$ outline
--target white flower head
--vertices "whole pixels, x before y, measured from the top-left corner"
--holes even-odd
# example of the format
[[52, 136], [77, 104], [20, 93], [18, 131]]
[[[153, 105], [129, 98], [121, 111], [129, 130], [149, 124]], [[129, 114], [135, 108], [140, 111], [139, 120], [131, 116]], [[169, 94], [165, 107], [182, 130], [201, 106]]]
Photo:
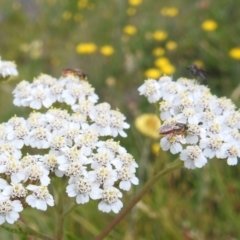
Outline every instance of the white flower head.
[[184, 166], [187, 168], [191, 169], [200, 168], [204, 166], [207, 162], [207, 160], [205, 156], [203, 154], [201, 148], [197, 147], [199, 146], [193, 145], [195, 146], [187, 146], [187, 148], [182, 151], [180, 155], [180, 158], [183, 162], [184, 160]]
[[160, 142], [160, 145], [164, 151], [171, 150], [169, 151], [173, 154], [176, 154], [182, 151], [183, 147], [182, 148], [182, 144], [185, 144], [186, 142], [185, 138], [181, 135], [168, 135], [163, 137]]
[[159, 104], [160, 118], [163, 122], [158, 132], [163, 136], [160, 141], [160, 145], [164, 151], [169, 151], [173, 154], [180, 153], [181, 158], [185, 163], [185, 167], [193, 169], [197, 167], [201, 167], [207, 163], [207, 159], [217, 158], [226, 159], [229, 165], [233, 165], [237, 164], [239, 156], [240, 140], [240, 111], [236, 107], [231, 100], [225, 97], [219, 98], [211, 93], [209, 88], [200, 84], [196, 81], [191, 79], [181, 78], [176, 81], [172, 81], [171, 77], [166, 76], [159, 79], [159, 87], [152, 89], [155, 85], [154, 80], [146, 80], [145, 84], [139, 88], [140, 95], [145, 95], [150, 103], [155, 103]]
[[162, 96], [161, 90], [159, 85], [157, 81], [153, 79], [147, 79], [144, 84], [139, 87], [138, 90], [140, 94], [141, 95], [145, 95], [148, 99], [149, 102], [152, 103], [159, 101], [159, 100]]
[[118, 170], [118, 178], [120, 181], [119, 187], [124, 190], [127, 191], [131, 188], [131, 184], [138, 185], [139, 181], [137, 177], [135, 175], [135, 171], [132, 169], [128, 167], [125, 166]]
[[4, 224], [2, 223], [7, 222], [10, 224], [13, 224], [19, 217], [19, 211], [20, 213], [23, 209], [21, 202], [18, 200], [13, 200], [13, 201], [8, 198], [2, 199], [1, 197], [0, 199], [0, 224]]
[[76, 176], [78, 177], [71, 178], [67, 187], [66, 191], [69, 197], [76, 197], [76, 201], [78, 204], [82, 204], [87, 203], [90, 199], [90, 198], [94, 200], [102, 198], [101, 197], [102, 190], [99, 188], [99, 184], [95, 183], [92, 182], [89, 178], [81, 176]]
[[118, 199], [122, 197], [122, 193], [116, 188], [114, 187], [111, 187], [103, 189], [102, 194], [102, 201], [99, 203], [98, 208], [100, 210], [104, 212], [108, 212], [113, 211], [114, 213], [118, 213], [122, 207], [123, 205], [123, 203]]
[[36, 208], [40, 210], [45, 211], [47, 210], [47, 205], [52, 206], [54, 205], [54, 201], [52, 196], [49, 192], [46, 186], [40, 186], [31, 185], [27, 186], [27, 189], [33, 192], [32, 194], [27, 196], [26, 201], [32, 208]]
[[10, 61], [2, 61], [0, 57], [0, 75], [4, 76], [2, 77], [4, 78], [8, 76], [17, 76], [18, 74], [17, 67], [16, 69], [16, 64], [14, 62]]

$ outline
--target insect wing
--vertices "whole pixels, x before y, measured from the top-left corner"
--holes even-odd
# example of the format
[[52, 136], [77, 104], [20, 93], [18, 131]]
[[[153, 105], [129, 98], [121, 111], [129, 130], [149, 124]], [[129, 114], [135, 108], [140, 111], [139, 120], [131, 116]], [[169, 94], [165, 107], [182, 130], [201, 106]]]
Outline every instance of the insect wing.
[[206, 80], [207, 74], [204, 70], [200, 69], [199, 68], [198, 75], [202, 80]]
[[167, 135], [173, 133], [175, 129], [176, 126], [172, 125], [165, 125], [161, 126], [159, 130], [159, 134], [163, 135]]

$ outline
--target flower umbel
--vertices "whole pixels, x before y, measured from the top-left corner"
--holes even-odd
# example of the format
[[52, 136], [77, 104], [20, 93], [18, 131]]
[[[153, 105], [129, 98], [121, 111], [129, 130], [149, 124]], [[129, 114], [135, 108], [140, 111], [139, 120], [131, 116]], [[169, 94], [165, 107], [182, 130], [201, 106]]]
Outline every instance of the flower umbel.
[[159, 132], [163, 136], [160, 141], [160, 145], [164, 151], [169, 151], [173, 154], [180, 153], [180, 159], [184, 162], [184, 166], [191, 169], [203, 167], [209, 159], [216, 157], [222, 159], [226, 159], [228, 165], [236, 165], [238, 161], [240, 144], [239, 139], [240, 119], [240, 115], [235, 106], [230, 99], [224, 98], [218, 98], [210, 93], [210, 89], [206, 86], [200, 85], [197, 81], [184, 78], [180, 78], [176, 81], [172, 81], [171, 77], [165, 76], [158, 80], [150, 79], [146, 80], [144, 84], [138, 88], [140, 95], [145, 95], [150, 103], [159, 104], [159, 117], [163, 122]]
[[[5, 123], [0, 124], [0, 225], [6, 221], [12, 224], [19, 218], [19, 213], [27, 203], [31, 207], [39, 210], [46, 211], [48, 206], [54, 206], [54, 197], [49, 190], [52, 183], [52, 178], [61, 177], [68, 178], [68, 184], [66, 191], [68, 197], [76, 197], [76, 204], [84, 204], [92, 200], [103, 199], [99, 205], [99, 210], [106, 212], [112, 211], [116, 213], [121, 209], [123, 205], [120, 199], [122, 195], [119, 189], [128, 191], [132, 184], [137, 185], [139, 180], [135, 175], [137, 164], [132, 156], [117, 142], [113, 138], [118, 136], [127, 137], [126, 129], [131, 126], [125, 121], [126, 117], [118, 110], [112, 110], [109, 103], [98, 103], [98, 97], [94, 89], [87, 81], [87, 77], [82, 77], [81, 70], [75, 69], [65, 69], [59, 79], [43, 73], [31, 83], [25, 80], [19, 83], [13, 92], [15, 105], [35, 109], [27, 119], [15, 116]], [[44, 155], [25, 154], [26, 150], [32, 152], [30, 148], [44, 150]], [[54, 108], [58, 103], [70, 110]], [[77, 46], [80, 54], [82, 48], [86, 50], [90, 46]], [[13, 71], [0, 72], [4, 77], [7, 73], [15, 75]], [[35, 111], [43, 108], [48, 109], [40, 112]]]

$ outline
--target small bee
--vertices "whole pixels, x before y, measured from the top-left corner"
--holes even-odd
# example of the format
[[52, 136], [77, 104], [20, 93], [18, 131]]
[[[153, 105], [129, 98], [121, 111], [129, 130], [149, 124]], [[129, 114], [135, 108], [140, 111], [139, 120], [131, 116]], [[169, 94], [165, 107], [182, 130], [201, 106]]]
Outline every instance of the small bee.
[[196, 77], [200, 77], [201, 81], [201, 83], [206, 83], [207, 74], [205, 70], [204, 72], [204, 70], [199, 68], [194, 64], [189, 66], [185, 69], [189, 70], [192, 75]]
[[159, 130], [159, 134], [163, 135], [167, 135], [171, 134], [172, 136], [179, 135], [184, 135], [184, 134], [187, 130], [188, 128], [186, 124], [181, 123], [178, 123], [174, 124], [169, 124], [161, 126]]
[[68, 69], [64, 69], [62, 72], [62, 76], [65, 76], [63, 77], [70, 75], [76, 76], [81, 80], [87, 81], [88, 78], [86, 74], [79, 69], [74, 69], [66, 68]]

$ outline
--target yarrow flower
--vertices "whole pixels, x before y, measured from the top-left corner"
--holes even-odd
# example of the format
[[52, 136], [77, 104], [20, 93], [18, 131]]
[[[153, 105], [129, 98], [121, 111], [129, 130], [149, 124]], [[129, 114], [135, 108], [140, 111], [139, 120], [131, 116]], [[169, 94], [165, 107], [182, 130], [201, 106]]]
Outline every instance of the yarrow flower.
[[14, 62], [10, 61], [5, 61], [1, 60], [1, 56], [0, 59], [0, 77], [3, 77], [4, 79], [11, 76], [17, 76], [18, 74], [17, 67], [16, 69], [16, 64]]
[[[138, 165], [131, 154], [127, 153], [126, 149], [113, 139], [118, 136], [127, 137], [125, 130], [131, 126], [125, 121], [126, 117], [118, 110], [112, 110], [109, 103], [98, 103], [99, 98], [94, 89], [87, 81], [87, 77], [79, 70], [68, 69], [63, 71], [62, 76], [58, 79], [46, 74], [42, 74], [31, 83], [25, 80], [19, 83], [13, 91], [15, 106], [31, 107], [34, 110], [27, 119], [15, 116], [10, 119], [5, 123], [0, 123], [0, 225], [6, 221], [12, 224], [19, 218], [19, 214], [27, 204], [31, 207], [39, 210], [46, 211], [48, 207], [54, 206], [54, 198], [49, 189], [53, 177], [63, 177], [68, 179], [68, 186], [66, 186], [66, 194], [71, 198], [75, 198], [77, 204], [84, 204], [91, 200], [99, 200], [99, 210], [106, 212], [112, 211], [116, 213], [122, 208], [123, 204], [120, 199], [122, 195], [120, 190], [127, 191], [134, 185], [138, 185], [138, 179], [135, 175]], [[44, 150], [44, 155], [30, 154], [25, 152], [34, 152], [29, 148]], [[54, 107], [55, 103], [67, 106], [70, 111]], [[44, 108], [46, 109], [45, 113], [35, 111]]]
[[210, 93], [210, 89], [207, 86], [201, 85], [195, 80], [183, 78], [173, 81], [171, 77], [167, 76], [162, 76], [159, 80], [149, 79], [139, 88], [140, 95], [144, 95], [150, 103], [159, 104], [159, 118], [163, 121], [158, 133], [162, 136], [160, 143], [162, 150], [169, 151], [173, 154], [180, 154], [180, 159], [184, 162], [184, 166], [191, 169], [203, 167], [210, 159], [215, 158], [226, 159], [228, 165], [236, 165], [240, 156], [240, 135], [239, 131], [240, 127], [240, 114], [233, 102], [225, 97], [220, 98]]

